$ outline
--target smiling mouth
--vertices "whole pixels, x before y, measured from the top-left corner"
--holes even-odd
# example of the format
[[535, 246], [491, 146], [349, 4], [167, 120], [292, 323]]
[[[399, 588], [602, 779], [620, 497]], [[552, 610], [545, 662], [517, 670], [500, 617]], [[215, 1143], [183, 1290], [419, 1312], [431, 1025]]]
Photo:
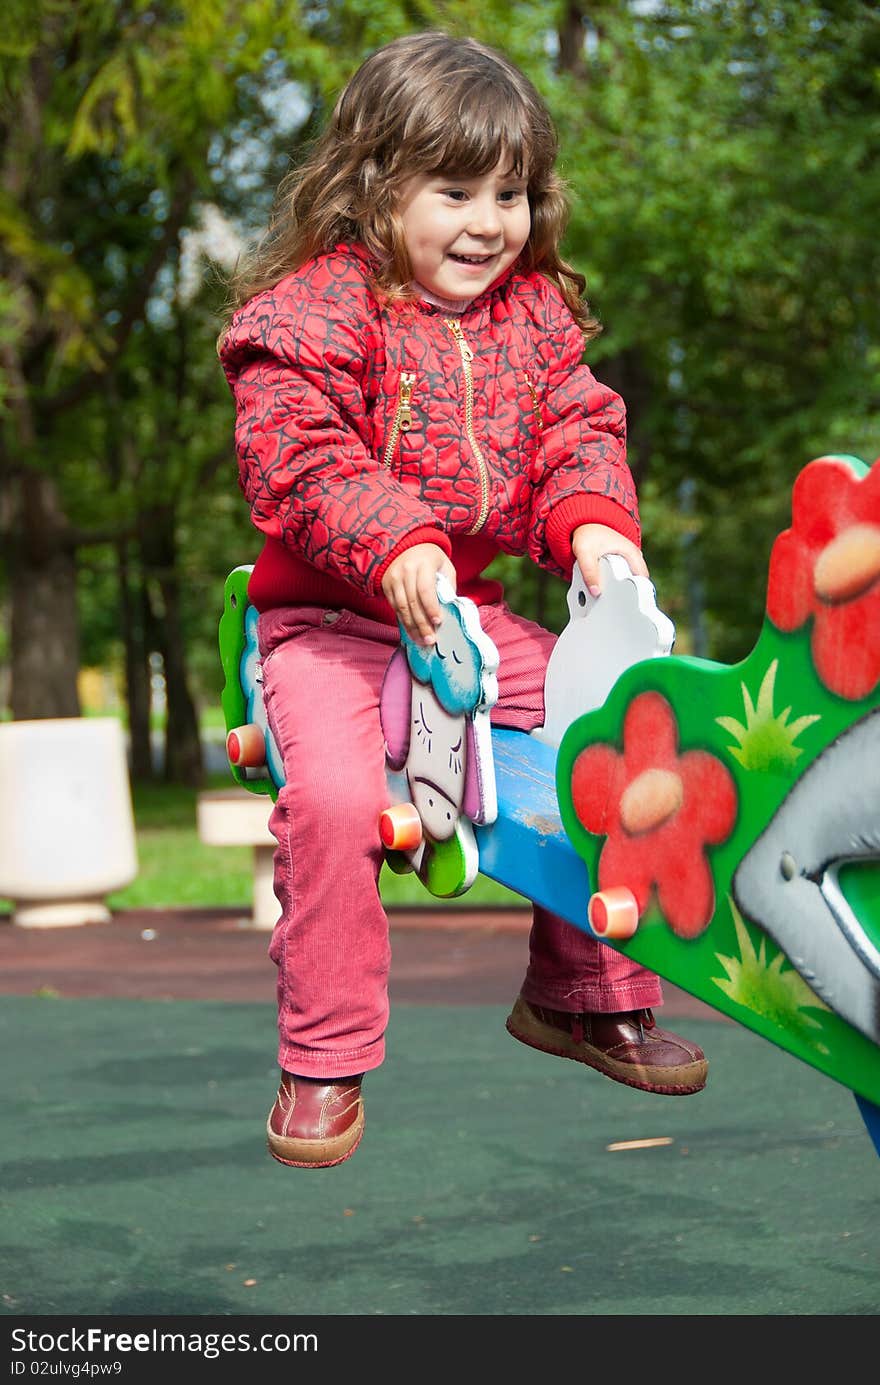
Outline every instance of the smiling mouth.
[[496, 254], [472, 255], [467, 255], [456, 253], [450, 253], [448, 257], [455, 262], [468, 265], [478, 266], [482, 266], [491, 262], [497, 257]]

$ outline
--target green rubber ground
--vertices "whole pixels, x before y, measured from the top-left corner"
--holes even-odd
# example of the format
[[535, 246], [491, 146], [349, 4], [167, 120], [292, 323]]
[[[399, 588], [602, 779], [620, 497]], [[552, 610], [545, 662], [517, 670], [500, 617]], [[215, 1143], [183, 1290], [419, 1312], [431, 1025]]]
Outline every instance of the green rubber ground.
[[[880, 1305], [880, 1163], [850, 1092], [738, 1026], [701, 1021], [678, 1023], [710, 1056], [710, 1085], [695, 1098], [641, 1095], [567, 1061], [532, 1052], [507, 1036], [498, 1007], [397, 1007], [392, 1015], [386, 1064], [365, 1081], [367, 1132], [354, 1158], [333, 1170], [301, 1171], [276, 1165], [265, 1152], [263, 1125], [276, 1088], [272, 1005], [3, 997], [0, 1001], [3, 1138], [0, 1165], [0, 1292], [5, 1316], [62, 1315], [707, 1315], [876, 1314]], [[672, 1143], [643, 1149], [609, 1151], [612, 1142], [654, 1138]]]

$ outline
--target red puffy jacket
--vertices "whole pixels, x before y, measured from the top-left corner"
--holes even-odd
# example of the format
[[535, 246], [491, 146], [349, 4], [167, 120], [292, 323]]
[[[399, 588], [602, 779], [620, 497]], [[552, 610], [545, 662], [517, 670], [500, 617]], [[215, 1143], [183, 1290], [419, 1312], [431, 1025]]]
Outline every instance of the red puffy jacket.
[[433, 541], [446, 550], [456, 568], [459, 593], [480, 602], [500, 597], [500, 586], [479, 576], [499, 551], [527, 556], [553, 573], [567, 578], [572, 570], [571, 533], [582, 522], [603, 522], [638, 544], [639, 526], [634, 485], [625, 458], [625, 411], [620, 397], [597, 381], [583, 361], [583, 337], [556, 287], [539, 274], [511, 271], [454, 318], [428, 305], [384, 302], [371, 288], [369, 256], [358, 246], [340, 245], [253, 298], [236, 313], [220, 345], [220, 358], [236, 402], [236, 444], [242, 489], [265, 542], [250, 581], [249, 595], [257, 609], [300, 604], [344, 607], [394, 622], [380, 589], [383, 573], [395, 556], [414, 543]]

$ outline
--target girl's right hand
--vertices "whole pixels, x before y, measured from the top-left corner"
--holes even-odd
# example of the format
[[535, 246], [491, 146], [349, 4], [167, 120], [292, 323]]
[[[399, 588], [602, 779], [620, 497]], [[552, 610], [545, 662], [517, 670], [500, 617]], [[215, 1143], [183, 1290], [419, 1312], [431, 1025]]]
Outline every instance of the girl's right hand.
[[382, 579], [382, 591], [413, 643], [428, 646], [435, 644], [435, 627], [440, 624], [442, 617], [436, 586], [436, 577], [441, 571], [456, 590], [455, 568], [446, 554], [439, 546], [431, 543], [421, 543], [408, 548], [390, 563]]
[[649, 576], [647, 564], [639, 547], [608, 526], [598, 523], [588, 523], [578, 526], [574, 531], [571, 539], [572, 549], [585, 582], [592, 596], [600, 595], [600, 578], [599, 561], [602, 556], [611, 553], [619, 554], [625, 559], [634, 575]]

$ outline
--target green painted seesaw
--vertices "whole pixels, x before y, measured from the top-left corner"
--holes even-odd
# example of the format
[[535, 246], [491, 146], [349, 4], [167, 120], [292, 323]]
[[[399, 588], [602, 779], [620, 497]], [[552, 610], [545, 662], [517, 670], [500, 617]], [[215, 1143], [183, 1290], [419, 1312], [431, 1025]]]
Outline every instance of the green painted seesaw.
[[[771, 552], [764, 624], [752, 654], [734, 667], [672, 653], [675, 629], [656, 606], [654, 586], [615, 555], [603, 559], [602, 594], [593, 599], [576, 569], [568, 595], [570, 619], [552, 654], [545, 683], [545, 725], [530, 735], [491, 726], [499, 656], [480, 628], [478, 608], [439, 581], [444, 618], [433, 650], [418, 649], [404, 635], [388, 666], [380, 704], [390, 799], [376, 826], [393, 870], [414, 870], [434, 896], [449, 898], [465, 892], [479, 871], [569, 920], [852, 1090], [875, 1146], [880, 1154], [880, 469], [852, 457], [828, 455], [808, 463], [793, 486], [791, 526], [778, 536]], [[239, 567], [227, 578], [220, 636], [228, 756], [233, 777], [250, 790], [277, 795], [284, 773], [262, 705], [255, 611], [246, 600], [250, 567]], [[420, 721], [432, 726], [431, 738], [418, 734]]]

